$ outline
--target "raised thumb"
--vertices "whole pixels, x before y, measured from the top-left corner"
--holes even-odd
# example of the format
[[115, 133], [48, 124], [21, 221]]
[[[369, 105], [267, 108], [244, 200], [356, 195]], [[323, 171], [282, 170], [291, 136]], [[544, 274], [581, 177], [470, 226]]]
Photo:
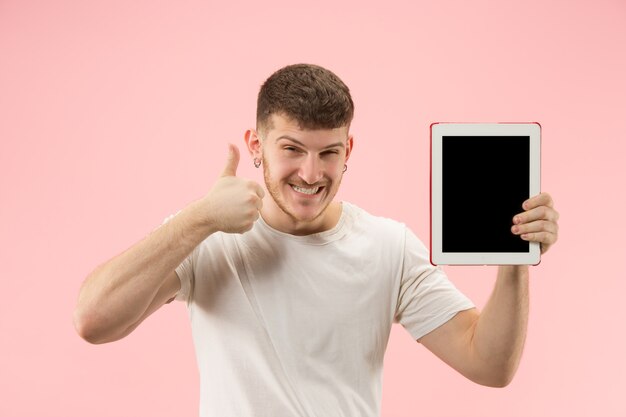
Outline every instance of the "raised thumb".
[[229, 144], [229, 151], [226, 164], [221, 176], [236, 176], [237, 167], [240, 159], [240, 155], [238, 147], [232, 144]]

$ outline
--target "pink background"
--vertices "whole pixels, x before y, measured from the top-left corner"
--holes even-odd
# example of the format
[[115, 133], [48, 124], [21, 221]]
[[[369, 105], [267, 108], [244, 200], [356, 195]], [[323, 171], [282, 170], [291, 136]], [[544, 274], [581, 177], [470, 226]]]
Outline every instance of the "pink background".
[[[257, 88], [275, 70], [290, 63], [311, 62], [330, 67], [350, 86], [356, 103], [355, 146], [340, 196], [374, 213], [406, 222], [427, 243], [429, 232], [429, 124], [434, 121], [538, 121], [543, 125], [542, 189], [551, 193], [561, 214], [560, 241], [532, 271], [531, 314], [526, 351], [515, 381], [505, 389], [486, 389], [465, 380], [412, 340], [401, 327], [394, 327], [386, 357], [382, 416], [498, 416], [626, 416], [626, 349], [623, 302], [626, 276], [624, 235], [626, 124], [626, 3], [622, 0], [570, 1], [389, 1], [385, 2], [285, 1], [50, 1], [0, 0], [0, 253], [2, 302], [0, 306], [0, 416], [197, 416], [198, 380], [186, 309], [182, 303], [167, 304], [124, 341], [93, 347], [76, 336], [71, 319], [80, 283], [93, 268], [145, 236], [168, 215], [205, 194], [224, 165], [228, 140], [243, 146], [243, 131], [254, 125]], [[447, 269], [454, 283], [482, 307], [494, 283], [495, 267], [452, 267]], [[262, 179], [246, 154], [238, 170], [241, 176]], [[468, 203], [489, 206], [488, 194]]]

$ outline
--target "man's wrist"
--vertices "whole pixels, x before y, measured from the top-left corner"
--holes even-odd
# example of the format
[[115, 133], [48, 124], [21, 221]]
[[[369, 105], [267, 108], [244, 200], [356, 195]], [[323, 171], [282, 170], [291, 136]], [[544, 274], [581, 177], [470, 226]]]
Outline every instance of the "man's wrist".
[[499, 277], [516, 279], [523, 278], [529, 278], [529, 265], [499, 265], [498, 275]]
[[176, 233], [179, 237], [177, 240], [181, 243], [183, 247], [189, 246], [194, 248], [196, 246], [210, 235], [216, 231], [214, 222], [204, 214], [207, 212], [203, 209], [197, 200], [186, 207], [177, 215], [172, 220], [172, 226], [176, 228]]

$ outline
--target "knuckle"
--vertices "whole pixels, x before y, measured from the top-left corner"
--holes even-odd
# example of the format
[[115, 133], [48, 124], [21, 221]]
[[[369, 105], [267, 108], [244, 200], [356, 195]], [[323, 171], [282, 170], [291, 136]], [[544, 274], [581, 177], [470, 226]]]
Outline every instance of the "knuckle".
[[246, 199], [246, 203], [248, 203], [252, 205], [256, 205], [258, 197], [256, 194], [249, 194]]

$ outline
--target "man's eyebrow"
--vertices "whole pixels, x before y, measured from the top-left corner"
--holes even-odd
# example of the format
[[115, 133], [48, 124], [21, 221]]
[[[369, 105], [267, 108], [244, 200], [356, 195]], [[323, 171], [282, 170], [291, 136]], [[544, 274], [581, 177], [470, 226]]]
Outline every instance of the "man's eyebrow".
[[[305, 148], [306, 148], [306, 145], [300, 141], [290, 136], [286, 135], [281, 135], [276, 139], [276, 143], [277, 143], [282, 139], [286, 139], [291, 141]], [[326, 146], [321, 149], [327, 149], [337, 147], [345, 148], [345, 144], [342, 142], [337, 142]]]

